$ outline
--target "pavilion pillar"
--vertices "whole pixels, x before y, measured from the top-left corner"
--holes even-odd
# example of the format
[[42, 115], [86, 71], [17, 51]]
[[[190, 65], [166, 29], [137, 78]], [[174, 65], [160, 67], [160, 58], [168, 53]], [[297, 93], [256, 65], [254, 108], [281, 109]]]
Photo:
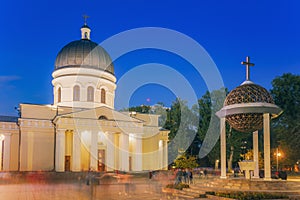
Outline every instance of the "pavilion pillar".
[[120, 134], [119, 145], [119, 156], [120, 170], [125, 171], [129, 171], [129, 138], [128, 134], [124, 133], [122, 133]]
[[270, 157], [270, 117], [269, 113], [264, 113], [263, 116], [263, 125], [264, 131], [263, 129], [264, 135], [264, 179], [267, 180], [271, 180], [271, 174]]
[[258, 154], [259, 156], [258, 141], [258, 131], [254, 131], [256, 132], [253, 132], [253, 160], [255, 164], [254, 174], [253, 178], [259, 178], [259, 158]]
[[65, 170], [65, 130], [61, 129], [58, 129], [56, 133], [56, 141], [55, 158], [55, 171], [58, 172], [64, 172]]
[[91, 134], [91, 138], [90, 155], [90, 169], [97, 171], [98, 169], [98, 132], [96, 131], [92, 131]]
[[73, 131], [73, 141], [72, 158], [72, 171], [75, 172], [81, 171], [81, 142], [80, 133], [76, 131]]
[[220, 118], [220, 140], [221, 146], [220, 150], [221, 160], [221, 174], [220, 178], [222, 179], [226, 179], [227, 178], [226, 173], [226, 125], [225, 121], [226, 122], [224, 117]]

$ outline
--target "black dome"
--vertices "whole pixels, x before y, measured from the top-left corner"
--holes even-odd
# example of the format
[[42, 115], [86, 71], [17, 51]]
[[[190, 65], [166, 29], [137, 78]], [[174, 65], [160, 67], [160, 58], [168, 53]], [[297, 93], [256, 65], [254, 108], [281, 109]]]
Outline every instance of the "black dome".
[[58, 54], [56, 58], [55, 65], [55, 71], [62, 68], [73, 67], [80, 67], [97, 69], [105, 71], [114, 74], [114, 67], [110, 57], [106, 50], [100, 46], [98, 44], [87, 39], [82, 39], [71, 42], [62, 48]]

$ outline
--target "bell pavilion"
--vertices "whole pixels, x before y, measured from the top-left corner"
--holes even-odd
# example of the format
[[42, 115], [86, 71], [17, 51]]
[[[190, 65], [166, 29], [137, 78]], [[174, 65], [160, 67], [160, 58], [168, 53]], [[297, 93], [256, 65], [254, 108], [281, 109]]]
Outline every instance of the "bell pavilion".
[[250, 67], [255, 65], [250, 63], [250, 59], [248, 56], [245, 61], [241, 63], [246, 66], [246, 79], [242, 84], [231, 91], [225, 99], [223, 108], [215, 114], [220, 118], [220, 137], [221, 153], [220, 151], [221, 159], [221, 178], [227, 178], [226, 173], [226, 128], [225, 124], [227, 120], [231, 127], [241, 132], [253, 133], [253, 161], [246, 163], [240, 163], [240, 169], [243, 164], [246, 171], [246, 178], [250, 178], [249, 173], [250, 169], [254, 171], [253, 178], [259, 178], [259, 161], [258, 134], [258, 130], [263, 130], [264, 142], [263, 140], [264, 152], [264, 180], [271, 180], [270, 141], [270, 121], [271, 117], [276, 117], [281, 113], [281, 109], [275, 105], [271, 95], [266, 89], [256, 84], [250, 80]]

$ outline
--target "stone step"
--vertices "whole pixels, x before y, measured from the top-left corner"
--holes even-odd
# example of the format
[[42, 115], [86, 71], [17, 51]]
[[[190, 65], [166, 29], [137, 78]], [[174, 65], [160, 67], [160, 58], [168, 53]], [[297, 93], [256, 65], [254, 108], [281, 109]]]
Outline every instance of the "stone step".
[[212, 195], [207, 195], [208, 200], [209, 199], [218, 200], [235, 200], [231, 198], [220, 197]]
[[197, 189], [189, 188], [183, 188], [183, 191], [194, 193], [195, 193], [199, 196], [200, 195], [205, 195], [205, 191]]
[[186, 194], [180, 193], [174, 193], [172, 194], [174, 197], [178, 197], [188, 199], [198, 199], [198, 197], [191, 196]]
[[206, 191], [206, 188], [210, 188], [211, 187], [207, 187], [202, 185], [192, 184], [194, 185], [190, 185], [189, 188], [192, 189], [200, 191]]
[[201, 187], [201, 188], [197, 186], [192, 186], [191, 189], [195, 190], [199, 189], [199, 190], [208, 192], [211, 191], [217, 192], [232, 191], [239, 191], [256, 192], [260, 192], [273, 193], [277, 193], [282, 194], [282, 193], [294, 195], [300, 194], [300, 190], [282, 190], [277, 188], [276, 190], [266, 190], [258, 189], [260, 190], [247, 189], [241, 190], [243, 189], [236, 189], [220, 187], [213, 187], [215, 188], [209, 187]]
[[291, 182], [281, 181], [272, 182], [256, 181], [245, 181], [247, 180], [242, 181], [238, 180], [236, 181], [228, 180], [228, 182], [224, 181], [219, 181], [205, 182], [201, 183], [201, 182], [196, 183], [196, 185], [199, 185], [207, 187], [221, 187], [239, 189], [255, 189], [260, 190], [258, 189], [271, 190], [275, 190], [279, 188], [281, 188], [281, 190], [285, 190], [300, 189], [300, 184], [299, 182], [289, 183]]
[[162, 188], [162, 192], [166, 193], [171, 194], [174, 196], [178, 197], [182, 197], [192, 199], [199, 198], [200, 194], [193, 192], [185, 190], [180, 190], [169, 188]]

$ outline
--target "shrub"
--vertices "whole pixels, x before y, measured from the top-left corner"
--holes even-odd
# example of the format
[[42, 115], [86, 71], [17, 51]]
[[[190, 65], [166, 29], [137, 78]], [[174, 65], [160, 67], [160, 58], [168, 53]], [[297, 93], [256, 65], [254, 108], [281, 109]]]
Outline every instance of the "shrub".
[[174, 189], [181, 190], [184, 188], [189, 188], [189, 185], [188, 184], [180, 183], [178, 184], [170, 184], [166, 185], [166, 188], [170, 188]]
[[288, 197], [287, 195], [279, 194], [264, 193], [258, 192], [211, 192], [206, 194], [209, 194], [222, 197], [230, 198], [242, 200], [252, 200], [269, 199], [287, 199]]

